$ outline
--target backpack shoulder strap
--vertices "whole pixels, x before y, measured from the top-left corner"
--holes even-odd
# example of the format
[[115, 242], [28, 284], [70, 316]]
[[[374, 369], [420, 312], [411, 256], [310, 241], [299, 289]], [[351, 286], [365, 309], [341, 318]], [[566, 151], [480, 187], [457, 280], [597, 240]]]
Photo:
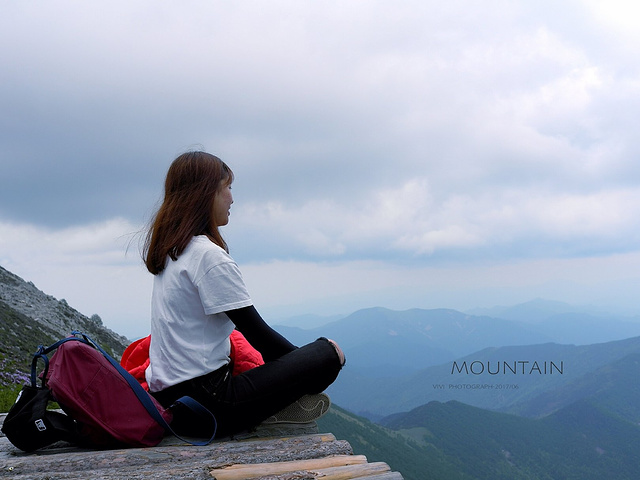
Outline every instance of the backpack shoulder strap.
[[74, 332], [72, 332], [72, 336], [64, 338], [47, 347], [40, 345], [38, 346], [38, 350], [34, 353], [32, 361], [30, 378], [32, 387], [37, 387], [37, 364], [39, 359], [43, 360], [45, 365], [43, 374], [41, 380], [43, 386], [44, 386], [47, 376], [49, 365], [49, 360], [47, 355], [51, 352], [55, 350], [61, 345], [69, 341], [78, 341], [83, 343], [90, 344], [87, 337], [81, 338], [76, 337]]

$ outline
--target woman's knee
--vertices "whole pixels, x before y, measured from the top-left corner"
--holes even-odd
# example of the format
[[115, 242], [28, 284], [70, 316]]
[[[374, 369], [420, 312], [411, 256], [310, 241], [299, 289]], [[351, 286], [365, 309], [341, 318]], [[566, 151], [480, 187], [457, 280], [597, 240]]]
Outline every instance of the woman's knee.
[[346, 362], [346, 358], [344, 353], [337, 343], [333, 340], [329, 339], [325, 337], [321, 337], [313, 343], [320, 343], [323, 347], [325, 351], [325, 355], [327, 355], [331, 362], [331, 363], [335, 363], [337, 359], [338, 371], [344, 366]]
[[340, 362], [340, 366], [343, 367], [346, 363], [346, 358], [343, 351], [335, 341], [331, 339], [328, 339], [329, 343], [332, 345], [338, 356], [339, 362]]

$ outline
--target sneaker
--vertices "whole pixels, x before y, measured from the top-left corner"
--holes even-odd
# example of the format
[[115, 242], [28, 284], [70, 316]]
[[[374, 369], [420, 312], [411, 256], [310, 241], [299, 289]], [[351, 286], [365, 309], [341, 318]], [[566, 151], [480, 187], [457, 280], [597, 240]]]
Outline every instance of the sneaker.
[[268, 418], [261, 423], [265, 424], [286, 423], [308, 423], [316, 420], [326, 414], [330, 408], [331, 402], [329, 397], [325, 392], [320, 394], [306, 395], [277, 413]]

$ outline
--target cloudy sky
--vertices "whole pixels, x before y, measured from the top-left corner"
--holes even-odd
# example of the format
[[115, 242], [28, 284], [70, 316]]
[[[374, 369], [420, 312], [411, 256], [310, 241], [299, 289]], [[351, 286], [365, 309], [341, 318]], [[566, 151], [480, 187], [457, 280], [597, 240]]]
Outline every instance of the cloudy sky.
[[161, 197], [165, 171], [175, 156], [188, 149], [204, 149], [223, 158], [236, 173], [231, 222], [223, 231], [259, 309], [268, 320], [302, 313], [335, 314], [377, 305], [395, 309], [509, 305], [538, 297], [640, 313], [640, 141], [640, 8], [636, 1], [429, 1], [138, 1], [0, 1], [0, 123], [0, 264], [87, 315], [98, 313], [106, 325], [130, 338], [147, 334], [151, 277], [142, 266], [139, 251], [141, 234]]

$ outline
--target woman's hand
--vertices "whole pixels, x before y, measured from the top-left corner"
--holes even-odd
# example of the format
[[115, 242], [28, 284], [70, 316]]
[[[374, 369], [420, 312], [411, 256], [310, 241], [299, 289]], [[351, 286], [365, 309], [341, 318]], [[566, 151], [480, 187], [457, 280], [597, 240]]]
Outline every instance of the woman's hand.
[[328, 340], [332, 345], [336, 351], [338, 355], [340, 362], [340, 366], [344, 366], [346, 362], [346, 358], [342, 350], [334, 340], [328, 339]]

